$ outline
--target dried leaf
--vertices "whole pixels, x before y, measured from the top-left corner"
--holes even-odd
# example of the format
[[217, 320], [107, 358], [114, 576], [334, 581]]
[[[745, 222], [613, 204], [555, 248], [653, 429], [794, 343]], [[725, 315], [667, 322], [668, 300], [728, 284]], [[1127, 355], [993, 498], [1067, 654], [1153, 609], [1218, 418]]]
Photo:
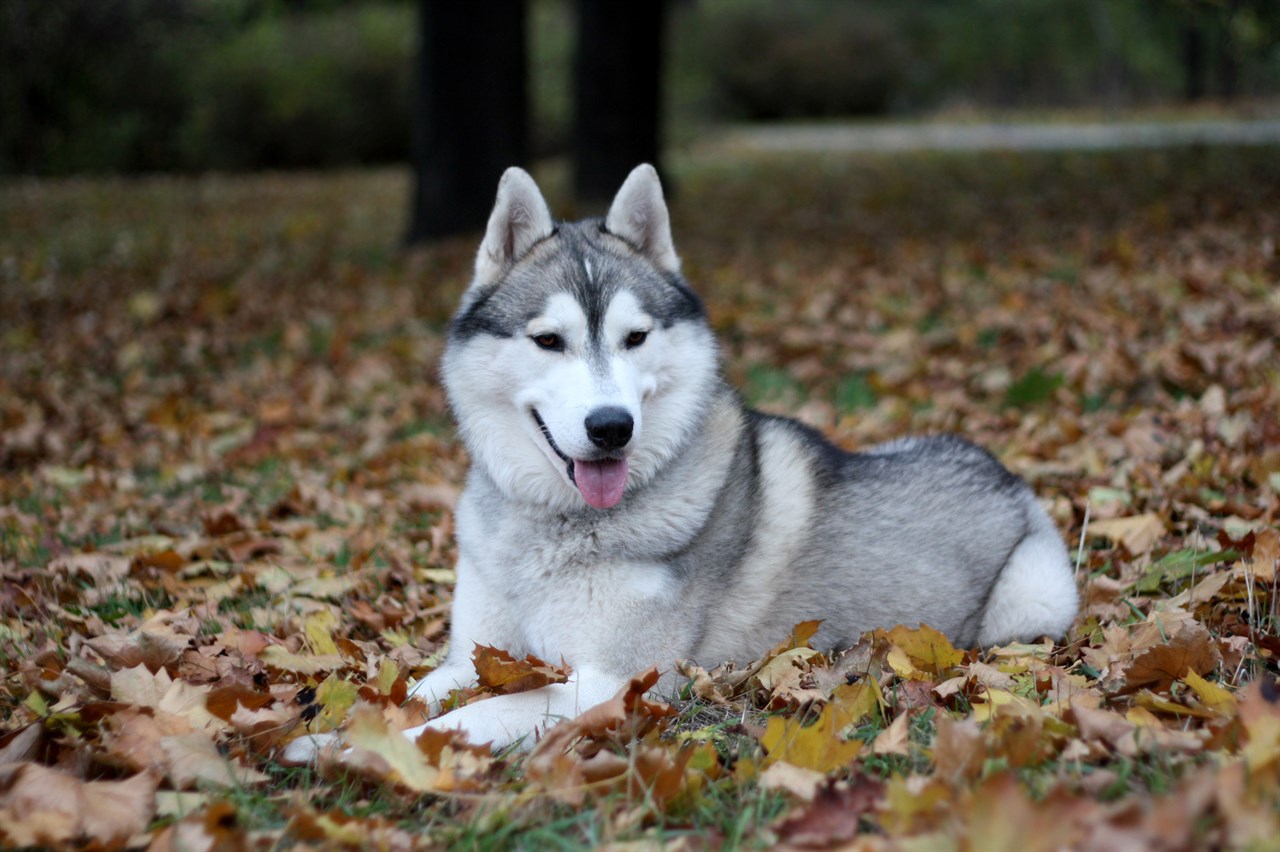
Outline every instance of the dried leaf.
[[831, 781], [819, 786], [812, 801], [791, 811], [772, 827], [780, 840], [793, 848], [828, 848], [836, 844], [849, 841], [858, 835], [861, 818], [874, 810], [883, 799], [884, 787], [882, 783], [859, 773], [847, 782]]
[[477, 645], [472, 656], [480, 686], [498, 694], [511, 694], [539, 688], [550, 684], [567, 682], [571, 671], [567, 665], [553, 666], [530, 654], [521, 660], [517, 660], [504, 650], [486, 646]]
[[261, 783], [269, 780], [269, 776], [249, 767], [241, 765], [220, 753], [211, 736], [207, 732], [197, 731], [184, 735], [163, 737], [159, 744], [166, 761], [168, 775], [172, 784], [179, 789], [191, 789], [201, 785], [211, 785], [231, 788]]
[[933, 756], [939, 773], [952, 780], [969, 780], [978, 776], [987, 757], [986, 746], [981, 729], [972, 719], [957, 720], [946, 714], [939, 714], [936, 723], [936, 735], [933, 747]]
[[878, 734], [872, 745], [872, 750], [875, 754], [884, 755], [888, 754], [907, 755], [909, 751], [909, 717], [908, 713], [902, 713], [886, 728]]
[[0, 770], [0, 839], [15, 846], [66, 845], [74, 841], [91, 842], [103, 845], [119, 845], [145, 829], [155, 811], [156, 777], [143, 772], [125, 781], [82, 781], [62, 772], [31, 763], [5, 765]]
[[340, 655], [334, 654], [298, 654], [290, 652], [281, 645], [272, 645], [263, 649], [257, 656], [264, 663], [274, 669], [297, 674], [313, 675], [321, 672], [338, 670], [346, 666]]
[[926, 624], [922, 624], [914, 629], [898, 625], [884, 635], [888, 641], [906, 653], [914, 667], [932, 676], [943, 676], [963, 660], [963, 653], [955, 649], [945, 635]]
[[404, 736], [400, 732], [389, 728], [379, 712], [371, 706], [361, 704], [352, 715], [350, 725], [346, 731], [345, 740], [354, 751], [342, 755], [340, 760], [343, 765], [360, 770], [388, 783], [402, 786], [419, 793], [440, 790], [441, 769], [431, 765], [421, 749], [409, 747]]
[[1102, 520], [1091, 523], [1087, 531], [1091, 536], [1109, 538], [1123, 546], [1129, 553], [1136, 556], [1150, 553], [1157, 541], [1165, 534], [1165, 524], [1159, 515], [1151, 512], [1135, 516]]
[[1219, 654], [1208, 633], [1202, 629], [1184, 629], [1170, 638], [1167, 644], [1157, 646], [1136, 657], [1125, 673], [1125, 680], [1129, 690], [1149, 685], [1156, 690], [1166, 690], [1175, 681], [1181, 679], [1189, 672], [1202, 675], [1212, 671], [1218, 664]]
[[841, 733], [850, 723], [850, 711], [834, 700], [826, 706], [815, 723], [806, 727], [798, 718], [771, 717], [760, 743], [767, 753], [762, 765], [766, 768], [776, 762], [787, 762], [802, 768], [824, 773], [846, 766], [861, 752], [862, 742], [845, 740]]

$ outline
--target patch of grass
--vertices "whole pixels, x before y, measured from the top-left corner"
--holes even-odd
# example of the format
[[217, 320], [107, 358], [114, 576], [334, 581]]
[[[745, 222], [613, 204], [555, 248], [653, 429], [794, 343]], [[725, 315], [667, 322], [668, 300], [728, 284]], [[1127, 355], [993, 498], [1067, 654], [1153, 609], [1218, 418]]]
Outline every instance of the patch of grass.
[[432, 418], [418, 418], [400, 426], [392, 434], [392, 441], [405, 441], [423, 434], [428, 434], [438, 437], [444, 437], [452, 434], [452, 425], [450, 420], [440, 417]]
[[85, 607], [84, 611], [93, 613], [109, 625], [113, 625], [128, 617], [142, 619], [149, 612], [170, 607], [174, 600], [162, 590], [146, 590], [131, 592], [123, 591], [111, 594], [97, 604]]
[[231, 617], [236, 626], [241, 629], [255, 629], [252, 613], [254, 609], [270, 606], [276, 597], [266, 589], [254, 588], [246, 592], [236, 596], [223, 599], [218, 605], [218, 612]]
[[1037, 366], [1026, 372], [1006, 389], [1004, 397], [1004, 404], [1009, 407], [1026, 408], [1048, 401], [1064, 382], [1064, 376], [1059, 373], [1047, 373]]
[[838, 410], [844, 413], [852, 413], [862, 410], [874, 408], [878, 400], [878, 396], [865, 373], [854, 373], [842, 379], [836, 388], [833, 399]]
[[806, 387], [786, 371], [766, 364], [757, 364], [748, 366], [744, 396], [750, 405], [761, 405], [769, 403], [784, 404], [802, 402], [807, 396]]

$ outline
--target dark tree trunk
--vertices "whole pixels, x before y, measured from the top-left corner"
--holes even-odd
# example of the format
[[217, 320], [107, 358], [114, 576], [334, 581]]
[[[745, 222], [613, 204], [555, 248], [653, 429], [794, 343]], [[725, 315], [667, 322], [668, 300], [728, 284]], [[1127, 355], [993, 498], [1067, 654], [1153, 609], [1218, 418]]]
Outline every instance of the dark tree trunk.
[[1189, 101], [1199, 101], [1207, 95], [1207, 47], [1204, 31], [1198, 21], [1188, 21], [1184, 26], [1182, 39], [1183, 45], [1184, 93], [1185, 99]]
[[491, 208], [498, 180], [505, 167], [526, 164], [528, 113], [526, 78], [525, 0], [421, 0], [419, 43], [413, 123], [412, 158], [415, 174], [415, 190], [410, 228], [406, 238], [408, 243], [483, 228]]
[[574, 73], [575, 114], [572, 141], [575, 196], [582, 202], [608, 202], [632, 168], [642, 162], [650, 162], [661, 171], [660, 150], [661, 59], [663, 52], [666, 0], [643, 0], [639, 2], [614, 2], [610, 0], [577, 0], [578, 31]]

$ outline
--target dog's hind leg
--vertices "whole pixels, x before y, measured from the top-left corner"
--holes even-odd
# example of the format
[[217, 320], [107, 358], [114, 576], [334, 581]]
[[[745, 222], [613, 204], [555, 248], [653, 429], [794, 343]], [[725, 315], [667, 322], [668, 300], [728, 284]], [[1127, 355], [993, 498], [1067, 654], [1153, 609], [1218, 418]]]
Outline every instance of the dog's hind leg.
[[1045, 634], [1056, 639], [1063, 637], [1072, 625], [1078, 610], [1078, 593], [1066, 548], [1053, 524], [1038, 506], [1031, 506], [1031, 529], [1012, 552], [995, 584], [986, 606], [979, 634], [979, 643], [985, 647], [1015, 641], [1029, 641]]

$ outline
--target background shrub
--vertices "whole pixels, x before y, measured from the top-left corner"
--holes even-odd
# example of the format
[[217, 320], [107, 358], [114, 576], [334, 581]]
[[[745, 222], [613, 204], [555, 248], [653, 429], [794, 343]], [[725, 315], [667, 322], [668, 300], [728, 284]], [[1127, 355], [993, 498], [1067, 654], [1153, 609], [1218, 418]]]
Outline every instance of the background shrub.
[[[413, 56], [418, 5], [415, 0], [0, 0], [0, 175], [323, 167], [404, 161], [408, 157]], [[1180, 99], [1196, 90], [1185, 54], [1190, 35], [1201, 43], [1200, 94], [1223, 98], [1280, 93], [1280, 3], [1275, 0], [775, 0], [672, 0], [665, 97], [667, 139], [686, 143], [711, 122], [918, 112], [959, 103], [983, 108], [1061, 106], [1101, 103], [1122, 106]], [[572, 119], [571, 70], [576, 25], [570, 0], [530, 0], [529, 65], [533, 152], [542, 157], [564, 151]]]
[[207, 45], [190, 74], [190, 110], [181, 134], [185, 162], [195, 168], [315, 167], [386, 162], [407, 159], [415, 8], [407, 4], [368, 4], [317, 13], [298, 13], [261, 17], [223, 41]]
[[759, 120], [795, 117], [854, 115], [885, 112], [904, 89], [911, 53], [903, 20], [884, 3], [848, 2], [752, 0], [728, 4], [716, 4], [708, 21], [706, 50], [711, 62], [711, 77], [722, 109], [731, 116]]

